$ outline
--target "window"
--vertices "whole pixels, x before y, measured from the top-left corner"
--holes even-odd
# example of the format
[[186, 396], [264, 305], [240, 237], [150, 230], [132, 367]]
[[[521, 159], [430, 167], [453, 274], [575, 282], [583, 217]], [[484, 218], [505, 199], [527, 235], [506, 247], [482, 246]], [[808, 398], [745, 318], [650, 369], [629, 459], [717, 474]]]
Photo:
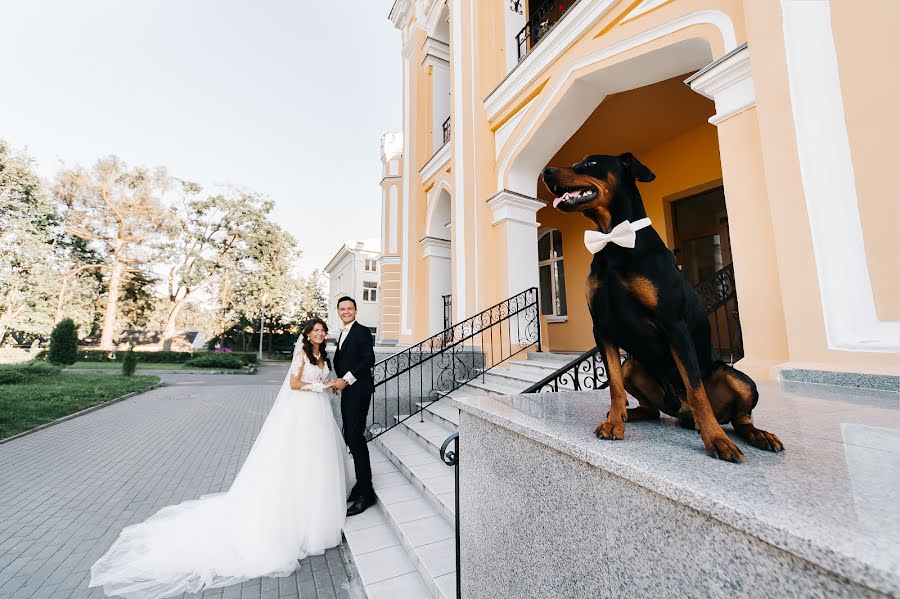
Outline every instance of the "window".
[[562, 237], [558, 229], [546, 233], [539, 238], [538, 247], [540, 294], [542, 313], [551, 321], [556, 317], [561, 319], [567, 316], [567, 309], [563, 258]]
[[377, 268], [377, 261], [373, 259], [365, 259], [365, 263], [364, 270], [367, 272], [376, 272]]
[[363, 283], [363, 301], [371, 302], [375, 302], [377, 298], [377, 283], [368, 281]]

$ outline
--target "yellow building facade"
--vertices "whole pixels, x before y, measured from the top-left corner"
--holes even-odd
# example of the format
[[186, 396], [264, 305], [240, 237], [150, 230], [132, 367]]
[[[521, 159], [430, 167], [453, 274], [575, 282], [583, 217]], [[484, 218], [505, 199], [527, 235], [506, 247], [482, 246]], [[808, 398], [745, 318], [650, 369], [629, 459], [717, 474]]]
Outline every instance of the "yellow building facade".
[[677, 263], [695, 286], [713, 281], [737, 295], [714, 334], [725, 335], [723, 346], [740, 346], [740, 368], [758, 379], [776, 378], [780, 367], [900, 375], [900, 114], [892, 103], [900, 94], [900, 73], [891, 63], [900, 50], [893, 28], [900, 20], [900, 3], [893, 0], [867, 0], [863, 11], [856, 2], [819, 0], [396, 0], [389, 17], [402, 35], [403, 131], [383, 138], [382, 309], [379, 336], [384, 343], [413, 343], [530, 287], [540, 288], [544, 350], [582, 352], [594, 346], [583, 288], [591, 257], [582, 242], [587, 219], [555, 210], [539, 176], [546, 166], [572, 165], [587, 155], [632, 152], [657, 175], [653, 183], [638, 185], [654, 227], [676, 254]]

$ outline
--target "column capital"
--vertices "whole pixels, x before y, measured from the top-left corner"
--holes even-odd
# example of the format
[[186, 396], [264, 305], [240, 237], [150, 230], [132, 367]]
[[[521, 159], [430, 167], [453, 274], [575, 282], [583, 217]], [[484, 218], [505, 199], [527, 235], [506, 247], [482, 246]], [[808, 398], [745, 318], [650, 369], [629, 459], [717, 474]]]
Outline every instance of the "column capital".
[[492, 209], [493, 215], [492, 224], [496, 225], [501, 223], [512, 222], [537, 228], [536, 213], [546, 206], [545, 202], [514, 192], [504, 189], [488, 200], [488, 206]]
[[710, 124], [717, 125], [725, 120], [754, 106], [756, 102], [755, 91], [751, 71], [749, 46], [745, 43], [705, 67], [684, 81], [694, 91], [715, 101], [716, 113], [709, 120]]
[[427, 236], [423, 238], [419, 242], [424, 251], [424, 257], [435, 257], [447, 259], [450, 259], [451, 255], [451, 243], [449, 240]]

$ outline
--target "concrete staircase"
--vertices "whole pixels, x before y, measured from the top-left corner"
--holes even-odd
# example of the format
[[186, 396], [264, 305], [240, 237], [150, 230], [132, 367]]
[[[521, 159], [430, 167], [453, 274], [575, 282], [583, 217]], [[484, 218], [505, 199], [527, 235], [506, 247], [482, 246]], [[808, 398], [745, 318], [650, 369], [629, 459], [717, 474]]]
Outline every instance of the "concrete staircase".
[[[369, 444], [375, 490], [380, 502], [359, 516], [348, 519], [345, 531], [345, 537], [369, 599], [429, 599], [453, 599], [456, 595], [455, 510], [454, 471], [439, 458], [440, 445], [458, 428], [458, 411], [444, 400], [429, 405], [419, 414], [407, 419]], [[552, 373], [575, 356], [545, 353], [528, 353], [526, 358], [507, 362], [507, 368], [498, 368], [458, 389], [451, 396], [496, 395], [516, 394]]]

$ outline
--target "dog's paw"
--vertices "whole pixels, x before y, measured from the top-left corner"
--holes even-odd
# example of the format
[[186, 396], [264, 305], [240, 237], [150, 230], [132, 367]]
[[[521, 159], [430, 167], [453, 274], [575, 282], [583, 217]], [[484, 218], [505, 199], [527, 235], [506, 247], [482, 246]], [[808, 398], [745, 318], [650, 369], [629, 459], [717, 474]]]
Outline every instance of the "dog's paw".
[[744, 461], [744, 455], [740, 450], [728, 437], [723, 431], [719, 434], [713, 435], [703, 440], [708, 455], [719, 459], [736, 463], [740, 463]]
[[784, 451], [784, 446], [777, 435], [763, 430], [754, 428], [745, 435], [746, 439], [750, 444], [759, 449], [775, 452]]
[[624, 439], [625, 422], [621, 419], [616, 420], [610, 419], [599, 424], [595, 430], [596, 436], [602, 439], [613, 440], [619, 440]]

